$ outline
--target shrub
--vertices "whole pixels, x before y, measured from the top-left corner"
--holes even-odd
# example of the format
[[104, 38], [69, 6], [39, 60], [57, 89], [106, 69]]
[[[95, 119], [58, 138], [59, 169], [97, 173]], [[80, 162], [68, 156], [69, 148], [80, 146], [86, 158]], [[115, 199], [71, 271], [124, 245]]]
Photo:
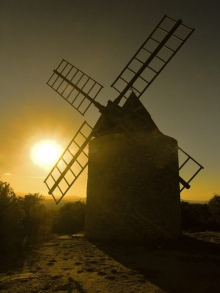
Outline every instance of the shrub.
[[44, 240], [49, 233], [50, 235], [51, 229], [51, 216], [50, 218], [51, 213], [48, 210], [42, 203], [44, 199], [44, 198], [41, 194], [35, 193], [36, 194], [31, 194], [25, 195], [25, 197], [24, 198], [20, 198], [22, 205], [22, 207], [25, 213], [25, 216], [22, 222], [23, 223], [24, 231], [25, 235], [24, 242], [25, 245], [38, 243]]
[[25, 216], [25, 214], [20, 201], [16, 196], [13, 190], [8, 183], [0, 181], [0, 248], [2, 253], [10, 251], [15, 250], [21, 246], [24, 231], [23, 227], [22, 222]]
[[68, 203], [61, 207], [59, 211], [55, 214], [55, 217], [53, 223], [52, 230], [54, 233], [63, 234], [71, 234], [79, 232], [83, 230], [84, 230], [85, 216], [85, 203], [81, 202], [82, 201], [78, 201], [73, 203]]
[[217, 195], [214, 195], [212, 199], [211, 198], [209, 202], [208, 203], [208, 208], [217, 224], [220, 225], [220, 196], [219, 194], [215, 194]]
[[182, 230], [200, 231], [211, 230], [216, 230], [216, 224], [208, 207], [208, 204], [191, 204], [185, 201], [181, 202], [181, 207], [182, 219], [181, 224]]
[[12, 189], [8, 183], [0, 181], [0, 253], [10, 253], [15, 252], [22, 248], [26, 247], [30, 244], [35, 244], [40, 242], [44, 240], [51, 231], [51, 214], [46, 207], [42, 204], [43, 196], [38, 194], [29, 194], [24, 197], [17, 197]]

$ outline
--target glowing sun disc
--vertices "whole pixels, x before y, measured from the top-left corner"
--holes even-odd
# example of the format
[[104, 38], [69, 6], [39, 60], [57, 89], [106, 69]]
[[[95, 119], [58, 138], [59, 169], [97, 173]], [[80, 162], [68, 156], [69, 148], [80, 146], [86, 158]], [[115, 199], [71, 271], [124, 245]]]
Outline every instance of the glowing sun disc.
[[54, 165], [59, 158], [62, 152], [62, 148], [56, 142], [49, 140], [44, 140], [34, 145], [31, 152], [31, 157], [34, 163], [42, 167], [44, 167], [46, 168], [51, 166]]

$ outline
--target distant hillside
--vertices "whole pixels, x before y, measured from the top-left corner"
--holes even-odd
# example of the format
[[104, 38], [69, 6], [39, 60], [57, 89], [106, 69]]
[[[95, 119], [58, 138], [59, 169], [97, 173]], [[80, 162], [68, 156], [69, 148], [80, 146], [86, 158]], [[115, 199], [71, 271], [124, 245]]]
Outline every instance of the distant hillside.
[[56, 210], [63, 206], [64, 205], [69, 202], [73, 202], [78, 201], [86, 202], [86, 198], [85, 197], [73, 196], [67, 196], [62, 199], [58, 205], [57, 206], [53, 198], [49, 197], [50, 196], [45, 196], [45, 199], [43, 203], [47, 208]]
[[[56, 210], [63, 206], [65, 204], [69, 202], [73, 202], [78, 201], [86, 202], [86, 197], [82, 197], [74, 195], [68, 195], [64, 197], [58, 205], [57, 206], [52, 196], [46, 195], [42, 195], [44, 196], [44, 200], [43, 203], [47, 208]], [[20, 197], [23, 197], [29, 193], [16, 192], [16, 195]]]
[[[68, 202], [72, 202], [79, 201], [79, 200], [85, 202], [86, 202], [86, 197], [79, 196], [73, 195], [68, 195], [64, 197], [58, 205], [57, 206], [53, 198], [47, 194], [48, 195], [43, 194], [45, 200], [44, 201], [44, 205], [48, 207], [49, 208], [54, 209], [58, 209], [62, 206]], [[203, 204], [208, 203], [208, 199], [207, 201], [197, 200], [191, 200], [181, 199], [181, 201], [188, 202], [191, 204], [195, 204], [195, 203], [199, 204]], [[16, 195], [22, 197], [29, 193], [26, 193], [16, 192]]]
[[191, 204], [197, 203], [198, 204], [203, 204], [208, 203], [208, 201], [204, 201], [194, 200], [186, 200], [182, 199], [181, 201], [187, 202]]

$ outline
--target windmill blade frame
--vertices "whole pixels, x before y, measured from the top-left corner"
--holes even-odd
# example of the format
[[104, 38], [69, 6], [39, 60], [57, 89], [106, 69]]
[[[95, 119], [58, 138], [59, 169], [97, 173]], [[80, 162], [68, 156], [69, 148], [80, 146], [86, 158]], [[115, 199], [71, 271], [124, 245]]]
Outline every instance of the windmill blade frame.
[[95, 104], [96, 107], [100, 108], [101, 105], [95, 101], [96, 98], [102, 89], [104, 87], [82, 71], [64, 59], [63, 59], [55, 70], [54, 70], [52, 75], [48, 81], [47, 84], [82, 115], [84, 115], [91, 105], [91, 104]]
[[[185, 180], [182, 181], [180, 180], [181, 185], [182, 183], [182, 188], [180, 188], [180, 192], [182, 192], [185, 188], [189, 189], [190, 187], [189, 183], [193, 180], [202, 169], [204, 169], [204, 167], [193, 158], [186, 152], [182, 149], [183, 148], [178, 147], [179, 152], [183, 153], [184, 154], [186, 158], [179, 167], [179, 171], [183, 170], [184, 166], [186, 166], [187, 163], [191, 161], [195, 166], [199, 166], [197, 168], [186, 182]], [[180, 178], [182, 179], [181, 176]]]
[[[57, 205], [65, 195], [70, 188], [84, 170], [88, 164], [88, 153], [84, 150], [93, 136], [92, 132], [92, 128], [85, 120], [61, 156], [44, 181], [44, 182], [49, 190], [48, 194], [52, 195]], [[59, 194], [59, 198], [57, 200], [57, 193]], [[74, 150], [77, 149], [77, 151]]]
[[[122, 98], [127, 99], [127, 93], [130, 88], [134, 90], [139, 98], [150, 85], [178, 51], [194, 31], [194, 30], [182, 24], [182, 20], [177, 21], [165, 15], [150, 35], [138, 50], [115, 80], [111, 85], [119, 94], [119, 95], [114, 102], [119, 104]], [[171, 28], [167, 28], [167, 21], [174, 24]]]

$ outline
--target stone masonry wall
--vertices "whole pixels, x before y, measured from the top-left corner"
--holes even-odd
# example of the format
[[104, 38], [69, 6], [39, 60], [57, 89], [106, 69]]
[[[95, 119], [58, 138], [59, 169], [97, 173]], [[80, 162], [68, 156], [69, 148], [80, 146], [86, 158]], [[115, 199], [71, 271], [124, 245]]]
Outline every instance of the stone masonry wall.
[[132, 134], [131, 138], [122, 133], [95, 138], [90, 142], [89, 149], [89, 158], [86, 213], [85, 234], [89, 239], [138, 242], [160, 239], [170, 239], [177, 238], [180, 234], [180, 201], [177, 141], [170, 137], [166, 136], [159, 132], [149, 134], [143, 133]]

